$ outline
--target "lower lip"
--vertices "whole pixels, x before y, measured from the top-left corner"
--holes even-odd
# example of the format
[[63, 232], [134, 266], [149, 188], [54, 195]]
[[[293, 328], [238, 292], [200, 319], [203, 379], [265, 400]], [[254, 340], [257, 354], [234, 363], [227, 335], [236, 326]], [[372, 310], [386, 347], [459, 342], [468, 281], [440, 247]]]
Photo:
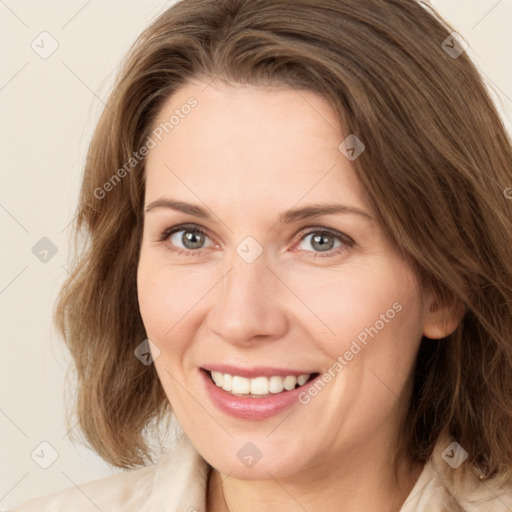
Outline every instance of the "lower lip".
[[[300, 387], [293, 390], [278, 393], [262, 398], [255, 398], [235, 396], [219, 387], [211, 380], [209, 372], [202, 369], [200, 371], [210, 397], [215, 406], [223, 412], [238, 418], [250, 420], [264, 420], [280, 413], [298, 402], [298, 397], [301, 392], [304, 392], [306, 385]], [[315, 381], [319, 376], [307, 382], [307, 387]]]

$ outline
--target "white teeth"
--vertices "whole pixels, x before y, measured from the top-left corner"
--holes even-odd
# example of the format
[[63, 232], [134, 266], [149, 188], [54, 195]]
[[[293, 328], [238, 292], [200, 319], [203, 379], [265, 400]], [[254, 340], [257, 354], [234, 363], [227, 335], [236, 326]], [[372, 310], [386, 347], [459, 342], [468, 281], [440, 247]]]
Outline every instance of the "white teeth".
[[283, 378], [278, 376], [271, 376], [269, 380], [269, 391], [272, 393], [279, 393], [283, 391], [284, 387]]
[[250, 393], [250, 384], [251, 386], [250, 379], [239, 376], [233, 376], [232, 379], [232, 390], [230, 390], [234, 393], [242, 394], [246, 394]]
[[229, 374], [223, 374], [223, 377], [222, 388], [227, 391], [231, 391], [232, 389], [232, 381], [233, 377]]
[[283, 385], [286, 390], [290, 390], [294, 389], [297, 383], [297, 378], [294, 376], [288, 376], [284, 378]]
[[213, 371], [212, 373], [211, 371], [212, 378], [217, 386], [222, 387], [223, 385], [223, 374], [219, 372]]
[[257, 378], [251, 379], [250, 391], [251, 389], [251, 394], [262, 395], [268, 394], [268, 379], [265, 377], [259, 377]]
[[301, 386], [305, 384], [309, 377], [309, 375], [300, 375], [297, 379], [299, 386]]
[[220, 372], [212, 371], [211, 376], [216, 385], [226, 391], [236, 395], [262, 396], [279, 393], [285, 390], [289, 391], [295, 389], [296, 385], [303, 386], [307, 381], [311, 374], [304, 374], [297, 377], [293, 376], [288, 376], [284, 377], [278, 376], [272, 376], [269, 378], [262, 376], [256, 378], [250, 379], [239, 376], [227, 374], [223, 374]]

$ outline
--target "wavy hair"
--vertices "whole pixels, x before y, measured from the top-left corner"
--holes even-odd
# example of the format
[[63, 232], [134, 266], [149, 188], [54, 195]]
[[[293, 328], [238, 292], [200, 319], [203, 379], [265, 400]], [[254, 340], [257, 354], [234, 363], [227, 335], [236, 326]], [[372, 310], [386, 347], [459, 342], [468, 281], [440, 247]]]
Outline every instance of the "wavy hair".
[[164, 12], [139, 36], [124, 61], [88, 149], [75, 226], [75, 257], [71, 274], [61, 290], [55, 310], [55, 323], [73, 357], [77, 380], [76, 413], [87, 442], [107, 462], [122, 469], [144, 465], [152, 456], [148, 440], [149, 428], [169, 417], [170, 407], [153, 365], [143, 366], [133, 353], [146, 335], [137, 304], [136, 277], [143, 222], [145, 158], [137, 153], [150, 135], [157, 116], [168, 98], [192, 79], [259, 86], [283, 86], [316, 92], [329, 101], [347, 133], [357, 134], [367, 148], [354, 164], [385, 232], [415, 270], [422, 286], [434, 289], [438, 304], [449, 304], [463, 312], [458, 329], [443, 340], [422, 339], [413, 374], [411, 397], [398, 437], [407, 460], [425, 462], [440, 434], [447, 429], [469, 454], [469, 463], [485, 477], [512, 478], [512, 144], [480, 74], [465, 51], [457, 55], [447, 49], [458, 48], [450, 35], [455, 30], [428, 5], [414, 0], [182, 0]]

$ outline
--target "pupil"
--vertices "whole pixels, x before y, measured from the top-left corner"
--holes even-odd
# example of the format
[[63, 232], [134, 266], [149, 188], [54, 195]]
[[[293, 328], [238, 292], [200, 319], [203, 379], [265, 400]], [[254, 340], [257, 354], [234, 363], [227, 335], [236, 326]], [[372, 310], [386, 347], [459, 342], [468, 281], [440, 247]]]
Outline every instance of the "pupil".
[[189, 232], [184, 234], [184, 245], [188, 247], [187, 243], [190, 242], [193, 246], [188, 248], [198, 248], [201, 244], [201, 239], [202, 235], [200, 233], [196, 232]]
[[318, 243], [320, 244], [318, 248], [322, 251], [326, 251], [332, 248], [332, 243], [330, 244], [327, 242], [325, 242], [326, 239], [331, 238], [333, 238], [329, 235], [315, 235], [312, 240], [312, 244]]

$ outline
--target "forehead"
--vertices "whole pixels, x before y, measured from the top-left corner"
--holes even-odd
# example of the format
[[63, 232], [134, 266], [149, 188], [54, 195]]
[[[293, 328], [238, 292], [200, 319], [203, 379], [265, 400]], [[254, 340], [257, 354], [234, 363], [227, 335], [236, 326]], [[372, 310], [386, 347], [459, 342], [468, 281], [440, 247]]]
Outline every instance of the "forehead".
[[192, 83], [183, 87], [167, 100], [152, 128], [155, 146], [148, 155], [146, 170], [146, 200], [153, 200], [166, 193], [196, 202], [199, 197], [214, 203], [220, 199], [245, 208], [276, 204], [289, 208], [300, 201], [312, 202], [344, 200], [360, 207], [366, 205], [364, 190], [357, 177], [354, 166], [339, 150], [339, 145], [349, 134], [344, 132], [334, 111], [326, 100], [313, 92], [280, 87], [223, 86]]

